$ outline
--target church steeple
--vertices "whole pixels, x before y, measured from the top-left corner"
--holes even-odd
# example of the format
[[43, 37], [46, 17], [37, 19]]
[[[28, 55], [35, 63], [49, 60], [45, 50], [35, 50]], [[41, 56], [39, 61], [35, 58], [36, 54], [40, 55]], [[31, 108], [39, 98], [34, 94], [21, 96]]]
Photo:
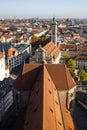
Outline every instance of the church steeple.
[[52, 25], [57, 25], [57, 23], [54, 15], [52, 22]]
[[55, 43], [56, 46], [57, 44], [57, 23], [55, 18], [54, 16], [51, 24], [51, 41]]

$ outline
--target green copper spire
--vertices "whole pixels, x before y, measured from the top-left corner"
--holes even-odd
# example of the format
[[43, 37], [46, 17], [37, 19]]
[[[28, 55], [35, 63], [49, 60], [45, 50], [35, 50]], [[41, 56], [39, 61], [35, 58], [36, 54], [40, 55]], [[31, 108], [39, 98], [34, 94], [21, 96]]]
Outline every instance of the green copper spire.
[[54, 15], [52, 22], [52, 25], [57, 25], [57, 23]]

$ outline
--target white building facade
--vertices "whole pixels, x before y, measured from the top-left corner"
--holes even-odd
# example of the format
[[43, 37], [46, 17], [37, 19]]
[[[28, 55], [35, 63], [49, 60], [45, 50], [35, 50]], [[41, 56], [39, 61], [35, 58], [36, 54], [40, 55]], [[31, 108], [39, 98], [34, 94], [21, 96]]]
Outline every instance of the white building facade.
[[5, 61], [5, 57], [4, 54], [2, 58], [0, 58], [0, 81], [4, 80], [4, 78], [8, 78], [9, 76], [9, 68], [6, 68]]
[[23, 49], [19, 50], [19, 54], [11, 58], [12, 57], [8, 57], [9, 65], [10, 73], [12, 70], [12, 69], [16, 68], [24, 63], [26, 59], [30, 56], [31, 52], [31, 45], [30, 44], [25, 46], [27, 47], [25, 48], [21, 48]]

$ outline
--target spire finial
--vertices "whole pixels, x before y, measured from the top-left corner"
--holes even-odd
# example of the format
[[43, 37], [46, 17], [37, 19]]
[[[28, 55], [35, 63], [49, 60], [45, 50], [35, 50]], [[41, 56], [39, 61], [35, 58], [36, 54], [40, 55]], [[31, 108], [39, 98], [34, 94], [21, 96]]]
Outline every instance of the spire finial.
[[53, 23], [55, 20], [55, 14], [53, 17]]

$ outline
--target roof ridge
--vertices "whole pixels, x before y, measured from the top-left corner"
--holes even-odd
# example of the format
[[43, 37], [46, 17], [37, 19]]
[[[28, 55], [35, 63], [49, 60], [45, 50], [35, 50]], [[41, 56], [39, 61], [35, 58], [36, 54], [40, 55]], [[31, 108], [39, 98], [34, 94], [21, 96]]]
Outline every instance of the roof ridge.
[[45, 125], [44, 120], [45, 122], [45, 116], [44, 118], [45, 114], [44, 116], [45, 110], [45, 103], [44, 105], [45, 97], [45, 91], [44, 93], [45, 86], [44, 88], [45, 84], [44, 79], [45, 81], [44, 76], [44, 71], [45, 67], [44, 69], [45, 65], [44, 63], [43, 65], [43, 69], [42, 67], [43, 71], [43, 122], [44, 126], [43, 124], [43, 130], [45, 130]]

